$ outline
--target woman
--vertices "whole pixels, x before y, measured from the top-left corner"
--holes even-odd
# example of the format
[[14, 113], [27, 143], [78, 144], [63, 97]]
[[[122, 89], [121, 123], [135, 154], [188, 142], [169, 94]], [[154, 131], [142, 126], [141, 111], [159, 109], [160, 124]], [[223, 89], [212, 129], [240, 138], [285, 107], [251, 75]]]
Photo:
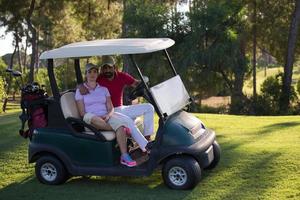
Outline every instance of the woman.
[[[86, 82], [84, 83], [85, 87], [89, 89], [89, 93], [85, 95], [81, 95], [77, 88], [75, 97], [78, 109], [80, 114], [85, 122], [92, 125], [98, 129], [105, 130], [115, 130], [116, 134], [117, 141], [119, 145], [121, 153], [121, 157], [120, 160], [121, 164], [131, 167], [136, 166], [136, 163], [130, 156], [127, 152], [127, 147], [126, 134], [132, 131], [134, 134], [136, 131], [131, 129], [137, 128], [131, 125], [133, 124], [128, 124], [128, 120], [123, 120], [127, 117], [118, 113], [114, 113], [114, 109], [111, 100], [110, 95], [107, 88], [101, 86], [97, 84], [96, 80], [98, 76], [98, 68], [94, 65], [89, 62], [86, 66], [85, 75], [86, 73]], [[142, 150], [145, 151], [145, 147], [148, 141], [144, 138], [145, 141], [140, 145]], [[143, 137], [142, 135], [137, 137]]]

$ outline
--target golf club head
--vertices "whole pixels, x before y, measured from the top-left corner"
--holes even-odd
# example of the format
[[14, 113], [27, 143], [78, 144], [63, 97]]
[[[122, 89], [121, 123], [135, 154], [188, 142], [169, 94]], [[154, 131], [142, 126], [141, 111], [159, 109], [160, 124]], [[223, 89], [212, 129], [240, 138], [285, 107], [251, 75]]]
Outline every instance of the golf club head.
[[13, 71], [11, 68], [7, 67], [6, 70], [7, 73], [12, 73]]
[[15, 77], [21, 77], [22, 75], [23, 74], [19, 71], [12, 71], [12, 75]]

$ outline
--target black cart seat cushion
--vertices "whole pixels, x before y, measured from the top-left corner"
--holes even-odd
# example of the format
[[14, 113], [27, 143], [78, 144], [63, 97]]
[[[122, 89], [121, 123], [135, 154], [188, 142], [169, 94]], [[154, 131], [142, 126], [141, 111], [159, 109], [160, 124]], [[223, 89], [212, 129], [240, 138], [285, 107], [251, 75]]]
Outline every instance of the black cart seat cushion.
[[[69, 117], [71, 117], [79, 119], [81, 118], [79, 114], [79, 112], [76, 105], [75, 97], [75, 93], [73, 92], [68, 92], [66, 93], [65, 93], [61, 96], [60, 101], [61, 106], [65, 119], [66, 119]], [[101, 132], [106, 139], [106, 140], [111, 141], [115, 139], [115, 132], [111, 131], [101, 131]], [[87, 128], [85, 128], [85, 132], [83, 133], [87, 134], [94, 135], [94, 132]]]

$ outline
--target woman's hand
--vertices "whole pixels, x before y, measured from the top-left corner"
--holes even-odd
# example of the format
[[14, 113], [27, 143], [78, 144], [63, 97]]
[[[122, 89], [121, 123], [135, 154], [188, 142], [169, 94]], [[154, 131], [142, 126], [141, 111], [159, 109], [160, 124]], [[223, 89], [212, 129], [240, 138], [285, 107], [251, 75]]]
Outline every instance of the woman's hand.
[[107, 122], [111, 116], [109, 113], [101, 117], [105, 122]]

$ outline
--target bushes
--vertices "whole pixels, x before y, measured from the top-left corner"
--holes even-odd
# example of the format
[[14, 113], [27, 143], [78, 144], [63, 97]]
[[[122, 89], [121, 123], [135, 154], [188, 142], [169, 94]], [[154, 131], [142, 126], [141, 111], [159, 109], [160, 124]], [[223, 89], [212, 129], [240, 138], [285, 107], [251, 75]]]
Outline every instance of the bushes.
[[[257, 96], [256, 100], [252, 99], [254, 98], [250, 96], [248, 105], [250, 112], [247, 114], [264, 115], [279, 115], [280, 113], [279, 102], [281, 95], [282, 91], [282, 87], [283, 73], [280, 73], [273, 77], [268, 77], [263, 83], [261, 89], [261, 94]], [[291, 87], [291, 92], [290, 103], [291, 105], [289, 113], [294, 114], [299, 113], [298, 110], [300, 111], [300, 103], [297, 102], [298, 98], [295, 90], [294, 87]], [[252, 114], [251, 111], [252, 109]]]
[[224, 105], [224, 106], [215, 107], [211, 107], [206, 105], [196, 105], [196, 104], [192, 106], [191, 112], [198, 113], [209, 113], [224, 114], [228, 113], [228, 107]]

